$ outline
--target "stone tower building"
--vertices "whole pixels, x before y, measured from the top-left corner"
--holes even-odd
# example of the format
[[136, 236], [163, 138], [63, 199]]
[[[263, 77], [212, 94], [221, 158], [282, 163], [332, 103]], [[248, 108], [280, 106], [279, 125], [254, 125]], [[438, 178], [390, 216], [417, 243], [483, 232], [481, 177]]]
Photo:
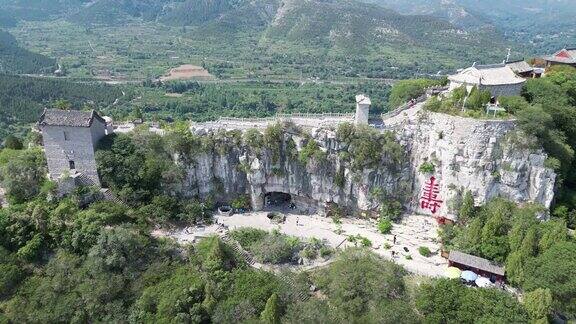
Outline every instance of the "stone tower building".
[[82, 174], [96, 184], [100, 185], [95, 158], [95, 148], [98, 141], [108, 133], [107, 122], [94, 111], [87, 112], [77, 111], [71, 111], [52, 109], [46, 109], [42, 115], [38, 124], [43, 136], [43, 141], [49, 172], [49, 178], [52, 180], [59, 180], [64, 174], [77, 175]]
[[369, 110], [371, 105], [371, 101], [370, 98], [362, 94], [356, 96], [356, 100], [357, 106], [356, 105], [355, 124], [358, 125], [368, 125], [369, 115]]

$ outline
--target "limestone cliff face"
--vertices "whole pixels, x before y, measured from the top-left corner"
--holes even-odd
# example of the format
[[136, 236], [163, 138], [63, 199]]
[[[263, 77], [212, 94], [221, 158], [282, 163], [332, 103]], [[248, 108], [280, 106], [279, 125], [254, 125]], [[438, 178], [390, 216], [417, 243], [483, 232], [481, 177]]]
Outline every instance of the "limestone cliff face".
[[[400, 166], [391, 166], [386, 156], [382, 156], [378, 164], [383, 167], [366, 169], [353, 172], [348, 163], [343, 161], [340, 152], [347, 152], [349, 148], [337, 141], [335, 131], [327, 129], [317, 129], [308, 137], [298, 133], [284, 133], [284, 143], [278, 155], [267, 149], [256, 151], [245, 144], [222, 152], [203, 153], [194, 157], [193, 161], [186, 163], [180, 162], [186, 169], [186, 178], [181, 188], [184, 195], [205, 197], [216, 194], [222, 200], [229, 199], [239, 194], [250, 194], [253, 207], [258, 210], [264, 207], [265, 195], [271, 192], [281, 192], [290, 194], [300, 210], [311, 210], [322, 209], [326, 204], [332, 202], [352, 210], [363, 211], [374, 209], [379, 205], [372, 193], [372, 188], [380, 188], [386, 192], [397, 192], [408, 183], [408, 179], [403, 179], [403, 175], [410, 174]], [[316, 142], [325, 158], [319, 159], [312, 157], [304, 163], [298, 156], [304, 145], [311, 140]], [[286, 148], [289, 142], [295, 143], [292, 149]]]
[[[301, 209], [321, 208], [330, 202], [359, 211], [375, 210], [380, 203], [375, 194], [376, 188], [387, 196], [397, 198], [410, 197], [404, 201], [406, 207], [417, 213], [432, 214], [429, 209], [420, 208], [422, 189], [433, 175], [439, 185], [437, 199], [443, 201], [435, 214], [454, 218], [455, 207], [465, 191], [471, 190], [478, 205], [494, 197], [501, 196], [517, 202], [537, 202], [547, 207], [552, 203], [556, 174], [544, 165], [547, 156], [531, 142], [517, 135], [513, 121], [482, 121], [420, 111], [416, 113], [403, 113], [386, 124], [394, 132], [403, 152], [401, 161], [394, 161], [384, 153], [377, 162], [369, 167], [353, 170], [348, 153], [354, 151], [353, 145], [339, 140], [334, 129], [314, 129], [309, 137], [297, 132], [283, 134], [283, 143], [276, 154], [267, 148], [257, 151], [244, 144], [232, 146], [225, 150], [217, 150], [196, 155], [191, 162], [182, 163], [186, 170], [186, 179], [180, 188], [185, 195], [205, 197], [216, 193], [220, 199], [225, 200], [240, 194], [250, 195], [254, 209], [263, 208], [265, 193], [274, 192], [290, 193]], [[324, 159], [310, 158], [303, 162], [298, 155], [309, 140], [315, 141], [324, 155]], [[425, 163], [433, 166], [433, 171], [426, 173], [419, 169]], [[202, 136], [206, 136], [206, 130], [201, 130]]]
[[[430, 210], [421, 208], [419, 203], [426, 184], [434, 176], [439, 186], [438, 199], [444, 200], [437, 214], [453, 216], [457, 202], [464, 192], [470, 190], [474, 196], [476, 204], [481, 204], [495, 197], [505, 197], [518, 203], [535, 202], [549, 207], [553, 199], [556, 175], [553, 170], [545, 167], [546, 154], [531, 140], [517, 131], [514, 121], [488, 121], [452, 116], [420, 110], [415, 114], [406, 113], [399, 116], [388, 124], [396, 129], [399, 139], [409, 155], [413, 193], [410, 205], [412, 209], [420, 213], [431, 214]], [[419, 170], [423, 164], [432, 165], [434, 170], [428, 173]]]

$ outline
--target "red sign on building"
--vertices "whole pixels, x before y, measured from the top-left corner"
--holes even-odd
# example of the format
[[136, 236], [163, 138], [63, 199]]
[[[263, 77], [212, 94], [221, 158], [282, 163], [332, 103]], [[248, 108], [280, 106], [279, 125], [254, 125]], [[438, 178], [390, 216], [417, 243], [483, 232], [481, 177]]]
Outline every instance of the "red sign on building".
[[444, 202], [438, 198], [439, 191], [439, 184], [433, 175], [425, 184], [423, 190], [423, 194], [420, 200], [420, 207], [423, 209], [429, 209], [433, 215], [435, 214], [441, 206], [441, 204]]

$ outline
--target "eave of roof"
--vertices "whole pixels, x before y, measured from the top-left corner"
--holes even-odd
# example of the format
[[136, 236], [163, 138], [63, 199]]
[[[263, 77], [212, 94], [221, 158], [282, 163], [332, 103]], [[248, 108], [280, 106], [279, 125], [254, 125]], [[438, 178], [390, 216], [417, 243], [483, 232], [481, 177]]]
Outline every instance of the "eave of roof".
[[97, 120], [105, 125], [106, 121], [95, 111], [86, 112], [70, 110], [45, 109], [39, 120], [38, 125], [43, 126], [56, 126], [79, 127], [91, 127], [94, 121]]
[[489, 260], [472, 255], [457, 251], [451, 251], [448, 257], [449, 261], [453, 262], [484, 271], [499, 275], [505, 275], [505, 268], [495, 264]]

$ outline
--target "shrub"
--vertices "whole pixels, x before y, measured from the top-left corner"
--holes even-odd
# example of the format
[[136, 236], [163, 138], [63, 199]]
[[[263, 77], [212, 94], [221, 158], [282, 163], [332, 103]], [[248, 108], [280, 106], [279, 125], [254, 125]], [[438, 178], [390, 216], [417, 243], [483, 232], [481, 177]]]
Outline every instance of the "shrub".
[[419, 168], [420, 173], [426, 174], [430, 174], [434, 172], [435, 171], [435, 167], [433, 163], [429, 162], [425, 162], [421, 164]]
[[381, 218], [378, 224], [378, 228], [381, 233], [384, 234], [388, 234], [391, 232], [392, 228], [392, 223], [389, 219], [385, 218]]
[[308, 139], [307, 143], [302, 149], [299, 153], [298, 160], [302, 165], [306, 165], [311, 159], [318, 163], [322, 163], [326, 161], [328, 155], [323, 151], [321, 149], [317, 142], [313, 139]]
[[4, 148], [8, 149], [19, 150], [23, 149], [23, 145], [22, 141], [18, 138], [12, 135], [8, 135], [5, 140], [4, 143]]
[[231, 234], [234, 239], [239, 242], [242, 247], [248, 248], [254, 244], [263, 240], [268, 234], [266, 231], [258, 229], [252, 228], [242, 228], [231, 231]]
[[391, 221], [397, 221], [401, 218], [403, 210], [402, 204], [397, 200], [393, 199], [386, 199], [381, 203], [380, 210], [380, 217], [383, 219], [387, 219]]
[[239, 209], [243, 209], [247, 210], [250, 209], [250, 205], [251, 205], [250, 201], [250, 197], [247, 195], [242, 195], [238, 197], [231, 201], [231, 206], [232, 208], [237, 210]]
[[262, 134], [259, 130], [253, 128], [246, 131], [243, 138], [245, 145], [257, 151], [261, 149], [264, 145], [264, 138]]
[[438, 112], [442, 108], [442, 104], [438, 98], [439, 97], [431, 97], [426, 103], [424, 107], [427, 110], [434, 112]]
[[544, 162], [545, 167], [552, 169], [555, 171], [559, 171], [561, 167], [561, 162], [557, 158], [551, 157], [549, 157], [545, 160], [545, 164]]
[[425, 257], [429, 257], [432, 254], [429, 248], [425, 246], [421, 246], [418, 248], [419, 254]]
[[321, 247], [319, 251], [321, 257], [326, 258], [332, 255], [334, 251], [329, 247], [325, 245]]
[[315, 259], [318, 255], [318, 251], [317, 251], [311, 247], [307, 247], [303, 249], [301, 253], [302, 256], [308, 259]]
[[372, 246], [372, 242], [367, 238], [363, 237], [361, 237], [361, 245], [364, 247], [370, 247]]
[[268, 235], [262, 240], [252, 245], [250, 249], [253, 253], [258, 262], [275, 264], [288, 263], [293, 260], [297, 250], [286, 238], [284, 235], [275, 234], [273, 235]]

